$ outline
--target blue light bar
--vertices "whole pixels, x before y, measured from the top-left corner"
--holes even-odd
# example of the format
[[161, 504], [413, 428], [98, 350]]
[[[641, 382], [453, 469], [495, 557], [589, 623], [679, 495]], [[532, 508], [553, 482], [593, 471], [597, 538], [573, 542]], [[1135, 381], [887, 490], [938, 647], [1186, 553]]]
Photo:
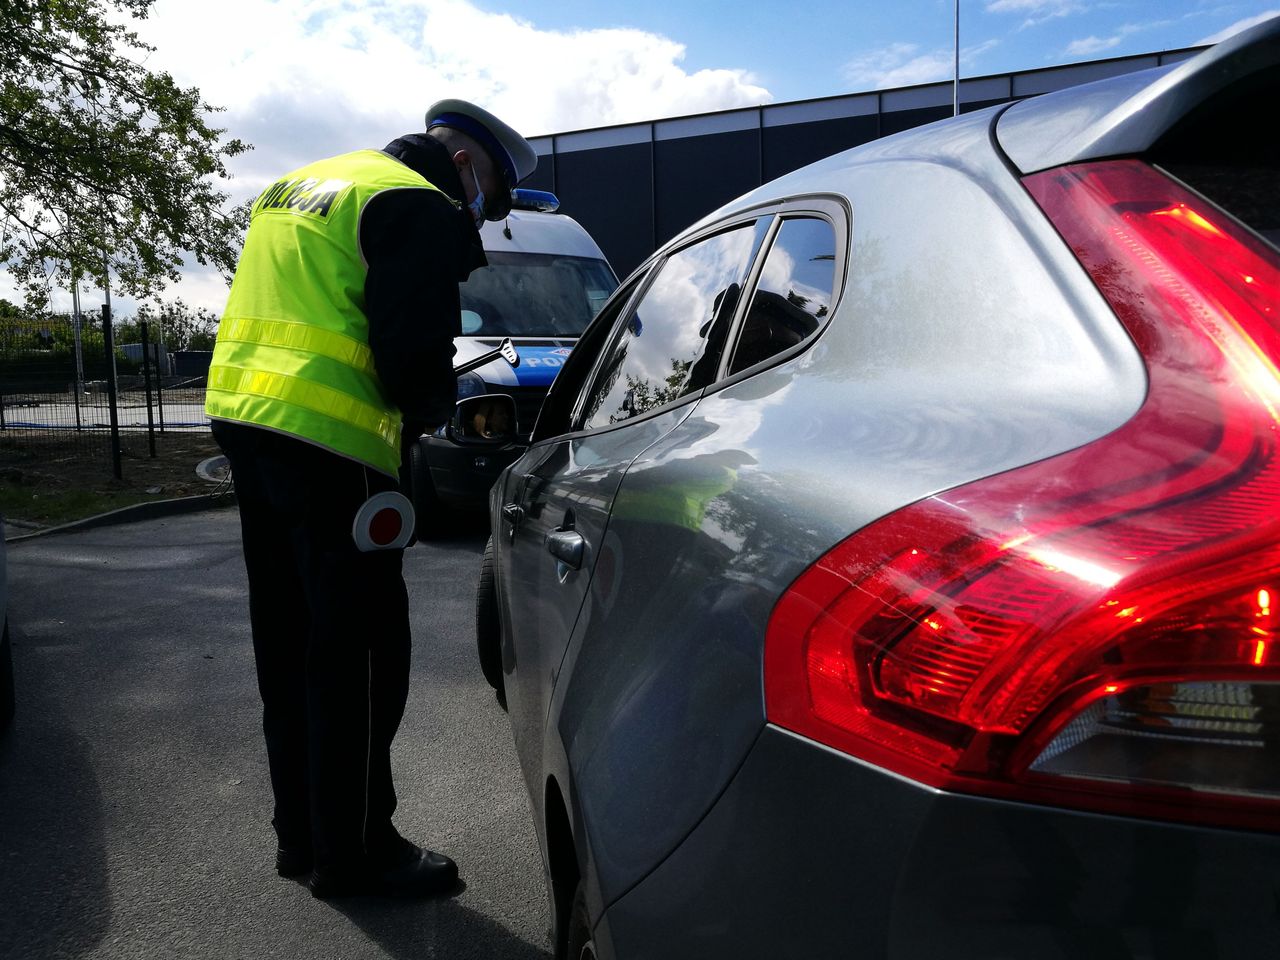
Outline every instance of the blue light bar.
[[518, 209], [552, 213], [557, 211], [559, 207], [559, 201], [555, 194], [550, 192], [523, 188], [512, 189], [512, 209]]

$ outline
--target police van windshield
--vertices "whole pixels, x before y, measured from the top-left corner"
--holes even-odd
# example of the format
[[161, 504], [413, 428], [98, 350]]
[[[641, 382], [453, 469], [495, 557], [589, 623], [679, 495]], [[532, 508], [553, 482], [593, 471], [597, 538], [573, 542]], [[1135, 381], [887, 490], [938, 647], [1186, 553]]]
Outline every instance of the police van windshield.
[[578, 337], [618, 284], [609, 266], [602, 260], [546, 254], [487, 252], [489, 266], [472, 272], [467, 281], [460, 285], [463, 335], [483, 337], [498, 336], [523, 337]]

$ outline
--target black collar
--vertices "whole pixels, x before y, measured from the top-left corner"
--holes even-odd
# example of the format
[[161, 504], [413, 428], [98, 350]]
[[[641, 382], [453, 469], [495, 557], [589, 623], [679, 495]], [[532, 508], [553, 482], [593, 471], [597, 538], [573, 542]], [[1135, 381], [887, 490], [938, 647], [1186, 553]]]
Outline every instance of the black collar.
[[460, 280], [465, 280], [470, 271], [488, 265], [478, 229], [467, 206], [466, 196], [459, 173], [446, 147], [435, 138], [422, 133], [400, 136], [385, 147], [384, 152], [402, 162], [459, 204], [457, 221], [468, 250]]
[[460, 204], [466, 205], [466, 197], [458, 171], [446, 147], [435, 138], [422, 133], [402, 135], [384, 147], [384, 152], [398, 159]]

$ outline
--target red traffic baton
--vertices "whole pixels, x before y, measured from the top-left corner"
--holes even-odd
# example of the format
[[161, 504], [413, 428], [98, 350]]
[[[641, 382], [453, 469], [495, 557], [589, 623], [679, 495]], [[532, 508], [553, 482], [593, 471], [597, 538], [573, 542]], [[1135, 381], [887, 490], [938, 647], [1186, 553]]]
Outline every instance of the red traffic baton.
[[401, 493], [394, 491], [385, 491], [373, 495], [359, 508], [353, 521], [352, 536], [359, 550], [366, 552], [394, 549], [402, 549], [408, 545], [415, 528], [415, 512], [411, 501]]

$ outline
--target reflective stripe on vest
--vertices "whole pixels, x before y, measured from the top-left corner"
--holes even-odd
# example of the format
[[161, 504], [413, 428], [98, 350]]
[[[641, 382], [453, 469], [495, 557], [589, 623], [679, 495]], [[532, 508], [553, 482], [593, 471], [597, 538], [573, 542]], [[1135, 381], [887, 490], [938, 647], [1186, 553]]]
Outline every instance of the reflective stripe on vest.
[[207, 391], [274, 399], [353, 426], [398, 449], [400, 438], [400, 418], [331, 387], [283, 374], [216, 366], [210, 366]]
[[295, 349], [325, 356], [366, 373], [375, 373], [372, 352], [368, 345], [345, 335], [322, 329], [307, 323], [294, 321], [240, 318], [226, 321], [219, 326], [218, 339]]

